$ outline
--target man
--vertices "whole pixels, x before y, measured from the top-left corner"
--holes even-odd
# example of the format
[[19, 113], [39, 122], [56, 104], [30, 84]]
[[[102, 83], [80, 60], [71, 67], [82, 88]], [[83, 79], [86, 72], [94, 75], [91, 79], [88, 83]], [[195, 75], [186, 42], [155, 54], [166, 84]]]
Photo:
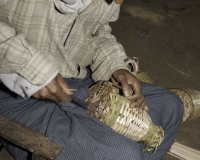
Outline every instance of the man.
[[[103, 0], [40, 0], [7, 0], [0, 3], [0, 53], [1, 57], [0, 70], [1, 87], [0, 92], [0, 113], [42, 133], [47, 135], [49, 139], [64, 146], [64, 148], [57, 158], [59, 160], [73, 159], [96, 160], [102, 159], [131, 160], [158, 160], [163, 158], [173, 142], [175, 138], [182, 120], [183, 108], [180, 99], [169, 91], [160, 87], [144, 83], [141, 84], [129, 71], [124, 62], [127, 57], [122, 46], [116, 41], [115, 37], [111, 35], [111, 29], [108, 23], [117, 20], [122, 0], [107, 1]], [[124, 96], [132, 102], [130, 107], [139, 107], [139, 112], [147, 110], [154, 123], [162, 126], [165, 131], [165, 138], [155, 154], [143, 153], [141, 150], [143, 144], [132, 140], [116, 133], [110, 128], [101, 122], [89, 116], [85, 110], [70, 101], [70, 88], [79, 90], [73, 94], [84, 100], [86, 99], [91, 85], [100, 80], [109, 80], [111, 76], [121, 85]], [[23, 160], [27, 159], [27, 152], [13, 145], [4, 142], [4, 143], [16, 160]]]

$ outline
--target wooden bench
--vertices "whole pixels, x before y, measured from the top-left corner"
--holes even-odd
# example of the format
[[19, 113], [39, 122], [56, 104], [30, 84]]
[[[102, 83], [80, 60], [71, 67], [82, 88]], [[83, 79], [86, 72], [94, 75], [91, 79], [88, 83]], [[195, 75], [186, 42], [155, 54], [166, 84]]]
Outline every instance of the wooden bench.
[[63, 148], [64, 147], [51, 141], [44, 135], [15, 121], [8, 118], [4, 116], [0, 115], [0, 137], [1, 137], [17, 145], [18, 146], [23, 148], [31, 152], [32, 152], [32, 160], [53, 160], [60, 152]]

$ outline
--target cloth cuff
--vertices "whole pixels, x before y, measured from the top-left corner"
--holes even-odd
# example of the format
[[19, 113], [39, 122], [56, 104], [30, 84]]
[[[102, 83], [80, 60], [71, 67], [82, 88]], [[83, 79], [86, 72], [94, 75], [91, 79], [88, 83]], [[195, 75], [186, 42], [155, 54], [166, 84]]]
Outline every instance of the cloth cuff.
[[31, 84], [31, 83], [24, 78], [18, 74], [14, 73], [15, 74], [0, 74], [0, 79], [4, 85], [12, 91], [21, 96], [24, 98], [28, 98], [30, 97], [36, 92], [45, 86], [53, 80], [59, 72], [58, 70], [55, 72], [54, 72], [44, 85], [40, 86]]

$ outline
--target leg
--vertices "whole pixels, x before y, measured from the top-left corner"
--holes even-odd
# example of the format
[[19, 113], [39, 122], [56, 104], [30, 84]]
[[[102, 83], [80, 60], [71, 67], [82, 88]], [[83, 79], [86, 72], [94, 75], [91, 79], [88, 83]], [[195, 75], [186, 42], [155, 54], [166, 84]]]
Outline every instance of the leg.
[[152, 154], [144, 153], [144, 159], [149, 160], [161, 160], [167, 152], [171, 146], [174, 141], [182, 121], [183, 112], [184, 108], [181, 100], [173, 93], [161, 87], [156, 86], [144, 83], [142, 83], [142, 87], [143, 93], [145, 97], [147, 106], [149, 107], [149, 111], [148, 112], [151, 118], [154, 123], [162, 126], [165, 132], [164, 140], [162, 143], [158, 148], [156, 153]]
[[[64, 146], [64, 148], [57, 158], [57, 160], [64, 160], [66, 159], [75, 160], [79, 159], [94, 160], [114, 159], [119, 160], [123, 159], [132, 160], [142, 160], [142, 154], [139, 148], [136, 143], [129, 139], [123, 136], [116, 133], [111, 129], [107, 126], [99, 121], [93, 118], [88, 116], [86, 111], [78, 106], [72, 103], [54, 103], [50, 101], [45, 101], [31, 98], [26, 100], [9, 92], [6, 88], [1, 85], [0, 96], [0, 103], [4, 105], [0, 105], [0, 113], [38, 131], [47, 135], [49, 139]], [[87, 85], [85, 85], [86, 81], [77, 83], [77, 80], [74, 86], [74, 79], [73, 82], [68, 81], [68, 84], [73, 88], [79, 88], [79, 91], [74, 94], [83, 99], [87, 97], [88, 89]], [[7, 149], [11, 149], [11, 153], [14, 155], [17, 160], [25, 160], [28, 154], [22, 150], [11, 145], [7, 145]]]

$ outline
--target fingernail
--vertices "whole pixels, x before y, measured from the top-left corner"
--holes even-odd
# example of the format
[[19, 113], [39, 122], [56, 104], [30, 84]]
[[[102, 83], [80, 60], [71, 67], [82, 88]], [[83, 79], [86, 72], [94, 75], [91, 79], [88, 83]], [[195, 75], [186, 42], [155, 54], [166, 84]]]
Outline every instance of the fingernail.
[[133, 92], [132, 90], [128, 90], [124, 92], [124, 96], [127, 97], [131, 96]]
[[138, 114], [139, 113], [140, 115], [143, 111], [144, 110], [139, 110]]

